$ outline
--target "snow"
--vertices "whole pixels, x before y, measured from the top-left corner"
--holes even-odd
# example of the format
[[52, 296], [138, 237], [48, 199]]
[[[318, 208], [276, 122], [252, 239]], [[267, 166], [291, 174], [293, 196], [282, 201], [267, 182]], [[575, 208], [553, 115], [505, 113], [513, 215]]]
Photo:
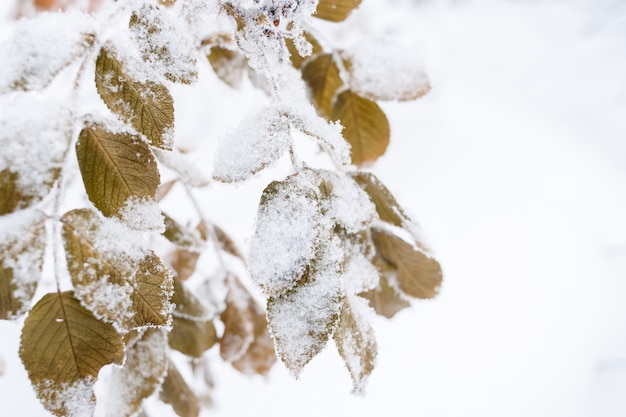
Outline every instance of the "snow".
[[[390, 320], [377, 319], [374, 323], [378, 344], [377, 364], [364, 398], [349, 395], [352, 383], [341, 359], [331, 345], [306, 367], [296, 382], [279, 363], [266, 379], [240, 375], [220, 360], [215, 348], [209, 354], [217, 384], [212, 394], [216, 407], [203, 415], [226, 416], [260, 415], [287, 416], [389, 415], [464, 416], [611, 417], [625, 415], [626, 314], [624, 301], [626, 268], [626, 147], [625, 142], [626, 72], [626, 6], [617, 0], [530, 1], [479, 0], [417, 2], [408, 0], [366, 1], [346, 22], [367, 33], [409, 37], [404, 42], [418, 44], [433, 89], [418, 102], [380, 103], [390, 120], [392, 135], [388, 152], [372, 169], [420, 224], [445, 271], [441, 294], [432, 301], [419, 301]], [[0, 322], [0, 355], [5, 361], [5, 375], [0, 377], [0, 395], [6, 415], [48, 416], [34, 396], [17, 355], [18, 323]], [[240, 188], [212, 187], [202, 199], [217, 224], [230, 225], [238, 238], [249, 236], [265, 178], [255, 178]], [[233, 122], [232, 110], [248, 111], [250, 107], [241, 96], [200, 79], [201, 95], [221, 94], [229, 102], [199, 120], [184, 141], [198, 140], [197, 152], [211, 150], [213, 134], [193, 135], [207, 130], [207, 118], [216, 132]], [[195, 114], [206, 115], [186, 102]]]

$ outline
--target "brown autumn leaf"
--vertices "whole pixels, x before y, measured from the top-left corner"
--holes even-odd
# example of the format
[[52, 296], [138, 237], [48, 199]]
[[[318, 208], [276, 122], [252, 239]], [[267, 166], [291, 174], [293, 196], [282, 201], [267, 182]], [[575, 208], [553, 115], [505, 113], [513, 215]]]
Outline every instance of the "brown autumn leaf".
[[76, 152], [81, 173], [87, 194], [92, 203], [107, 217], [119, 214], [131, 197], [140, 201], [145, 199], [154, 200], [160, 181], [160, 176], [156, 161], [149, 148], [139, 137], [125, 133], [111, 133], [105, 126], [93, 125], [82, 129], [76, 147]]
[[379, 254], [384, 260], [393, 265], [398, 269], [397, 276], [397, 283], [398, 289], [408, 296], [421, 299], [425, 299], [432, 298], [437, 295], [442, 281], [442, 272], [440, 264], [428, 253], [422, 249], [405, 241], [398, 237], [391, 234], [384, 230], [372, 229], [372, 238]]
[[331, 53], [324, 53], [307, 60], [302, 69], [302, 76], [310, 89], [313, 102], [321, 115], [328, 119], [333, 115], [333, 101], [338, 90], [343, 84], [339, 74], [339, 70]]
[[368, 308], [365, 301], [357, 297], [344, 299], [339, 318], [337, 328], [333, 334], [339, 353], [350, 373], [353, 383], [353, 392], [359, 394], [363, 394], [367, 381], [375, 366], [377, 351], [377, 346], [374, 333], [367, 316]]
[[401, 296], [390, 284], [388, 279], [388, 275], [395, 273], [397, 268], [378, 256], [378, 262], [375, 258], [375, 263], [378, 267], [380, 271], [380, 278], [377, 287], [358, 295], [369, 301], [369, 305], [374, 309], [377, 314], [390, 319], [396, 315], [400, 311], [411, 306], [410, 302]]
[[375, 102], [359, 96], [350, 90], [346, 90], [337, 97], [333, 107], [331, 119], [340, 122], [344, 127], [343, 135], [350, 144], [352, 163], [359, 166], [374, 162], [385, 153], [390, 140], [390, 128], [388, 120], [385, 114]]
[[212, 320], [204, 319], [194, 319], [180, 316], [173, 314], [173, 325], [172, 329], [168, 335], [168, 340], [170, 347], [186, 355], [193, 357], [200, 357], [207, 350], [217, 343], [218, 339], [216, 330]]
[[290, 58], [293, 66], [297, 69], [301, 68], [302, 64], [310, 57], [312, 57], [322, 52], [323, 50], [321, 46], [317, 40], [309, 32], [305, 31], [303, 33], [304, 38], [311, 44], [311, 55], [305, 57], [301, 56], [292, 38], [285, 38], [286, 45], [290, 53]]
[[255, 302], [244, 286], [239, 281], [235, 276], [228, 276], [226, 280], [228, 291], [226, 298], [226, 307], [219, 317], [224, 325], [224, 330], [220, 342], [220, 354], [223, 360], [227, 362], [231, 362], [240, 358], [248, 349], [254, 337], [253, 314], [252, 308]]
[[20, 228], [17, 234], [13, 234], [0, 244], [0, 320], [15, 319], [27, 312], [30, 307], [32, 298], [35, 294], [38, 282], [41, 276], [45, 249], [45, 229], [43, 217], [36, 216], [31, 222]]
[[188, 288], [186, 284], [181, 280], [177, 278], [174, 278], [174, 292], [170, 300], [175, 306], [174, 315], [192, 319], [205, 319], [209, 318], [207, 309], [201, 301], [194, 294], [192, 290]]
[[126, 358], [123, 367], [113, 367], [108, 378], [107, 384], [102, 386], [103, 398], [98, 395], [98, 403], [107, 402], [115, 406], [105, 407], [104, 417], [128, 417], [135, 416], [140, 410], [145, 399], [151, 396], [161, 385], [166, 374], [168, 362], [167, 335], [165, 329], [151, 328], [138, 332], [132, 332], [127, 335], [125, 344]]
[[232, 238], [222, 229], [218, 225], [213, 225], [212, 229], [215, 235], [215, 237], [220, 245], [220, 249], [240, 259], [245, 263], [245, 258], [242, 253], [237, 246]]
[[178, 416], [183, 417], [198, 417], [200, 413], [200, 403], [198, 397], [190, 387], [172, 362], [168, 360], [168, 370], [159, 395], [160, 399], [164, 402], [171, 405]]
[[316, 13], [313, 16], [326, 20], [334, 22], [339, 22], [345, 20], [350, 14], [350, 13], [360, 5], [362, 0], [320, 0], [318, 4]]
[[215, 73], [221, 81], [231, 87], [236, 89], [240, 87], [244, 75], [247, 70], [248, 65], [246, 57], [239, 51], [221, 46], [213, 46], [210, 51], [207, 57]]
[[203, 245], [201, 237], [197, 231], [186, 227], [182, 225], [165, 213], [163, 213], [165, 228], [163, 235], [166, 238], [171, 242], [179, 246], [193, 251], [194, 250], [198, 251]]
[[244, 374], [255, 374], [266, 375], [270, 370], [277, 360], [273, 341], [269, 331], [265, 311], [260, 305], [254, 303], [251, 307], [253, 331], [253, 338], [246, 352], [237, 359], [231, 362], [231, 365], [240, 372]]
[[96, 61], [95, 81], [98, 93], [109, 109], [135, 128], [136, 131], [146, 136], [152, 146], [166, 150], [171, 150], [173, 145], [174, 117], [173, 99], [168, 90], [165, 86], [152, 81], [142, 82], [135, 81], [132, 76], [125, 72], [122, 63], [115, 56], [115, 52], [106, 44], [101, 49]]
[[90, 311], [84, 308], [71, 291], [60, 293], [48, 293], [32, 308], [24, 324], [22, 332], [19, 354], [32, 384], [39, 399], [47, 410], [58, 416], [93, 416], [95, 405], [93, 386], [102, 367], [112, 363], [121, 365], [125, 356], [122, 338], [112, 325], [96, 319]]
[[98, 231], [102, 225], [97, 213], [88, 209], [71, 210], [62, 217], [64, 242], [68, 267], [76, 293], [76, 297], [98, 317], [115, 324], [121, 329], [128, 330], [147, 326], [168, 327], [171, 316], [171, 305], [169, 301], [173, 288], [172, 279], [169, 272], [154, 253], [146, 252], [141, 259], [133, 259], [99, 250]]
[[185, 281], [195, 273], [196, 267], [201, 254], [197, 251], [190, 250], [183, 248], [177, 248], [167, 254], [165, 259], [175, 272], [178, 279], [182, 281]]

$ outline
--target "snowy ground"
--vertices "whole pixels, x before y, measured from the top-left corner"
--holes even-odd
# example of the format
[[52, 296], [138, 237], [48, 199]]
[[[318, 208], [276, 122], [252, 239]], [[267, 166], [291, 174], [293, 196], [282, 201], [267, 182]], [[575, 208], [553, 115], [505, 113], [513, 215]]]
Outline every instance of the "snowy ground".
[[[385, 103], [392, 127], [392, 144], [373, 170], [420, 221], [445, 270], [442, 294], [433, 301], [417, 303], [391, 321], [381, 320], [376, 323], [379, 346], [378, 364], [364, 398], [351, 396], [349, 377], [332, 345], [308, 366], [299, 381], [292, 380], [279, 364], [266, 380], [244, 377], [215, 361], [215, 407], [207, 416], [368, 416], [523, 417], [609, 417], [626, 415], [626, 53], [626, 3], [619, 1], [433, 1], [429, 2], [387, 1], [389, 9], [381, 14], [382, 0], [364, 0], [364, 6], [352, 18], [372, 33], [390, 31], [405, 35], [423, 55], [434, 89], [417, 103]], [[46, 416], [31, 391], [17, 356], [17, 327], [10, 323], [0, 323], [0, 356], [7, 363], [0, 385], [2, 415]], [[213, 214], [226, 225], [231, 211]]]

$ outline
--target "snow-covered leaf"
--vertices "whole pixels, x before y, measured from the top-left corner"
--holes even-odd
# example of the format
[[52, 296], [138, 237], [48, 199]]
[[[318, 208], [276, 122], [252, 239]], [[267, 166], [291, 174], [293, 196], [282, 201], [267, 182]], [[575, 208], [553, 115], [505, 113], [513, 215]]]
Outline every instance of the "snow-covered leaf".
[[0, 94], [13, 90], [37, 90], [45, 88], [51, 83], [55, 76], [85, 52], [93, 43], [95, 39], [92, 26], [92, 19], [89, 15], [76, 12], [64, 13], [41, 13], [36, 18], [20, 20], [12, 32], [12, 36], [0, 45]]
[[160, 399], [166, 403], [171, 405], [174, 410], [179, 417], [198, 417], [200, 413], [200, 403], [198, 397], [189, 386], [174, 364], [168, 360], [168, 370], [159, 395]]
[[171, 82], [189, 84], [197, 79], [197, 68], [196, 52], [191, 39], [187, 38], [180, 29], [180, 25], [172, 19], [171, 15], [166, 12], [164, 8], [148, 4], [144, 4], [137, 10], [132, 13], [129, 25], [134, 40], [141, 53], [144, 60], [154, 70], [161, 74]]
[[320, 44], [310, 33], [305, 31], [302, 35], [306, 41], [311, 45], [311, 54], [306, 56], [300, 55], [300, 51], [299, 51], [293, 38], [287, 38], [285, 39], [287, 47], [290, 53], [290, 58], [292, 63], [295, 68], [301, 68], [302, 64], [306, 60], [308, 56], [314, 56], [318, 54], [323, 51], [323, 50]]
[[[27, 219], [26, 224], [21, 224], [9, 233], [0, 232], [0, 319], [15, 319], [27, 311], [30, 307], [31, 301], [35, 293], [38, 282], [41, 276], [45, 247], [45, 231], [43, 219], [39, 215]], [[11, 217], [6, 217], [4, 221], [10, 221]]]
[[382, 100], [386, 101], [393, 100], [404, 101], [417, 99], [430, 91], [431, 86], [423, 65], [419, 57], [410, 43], [389, 37], [377, 38], [365, 37], [359, 39], [358, 44], [352, 46], [342, 53], [345, 65], [349, 73], [351, 89], [361, 96], [375, 101]]
[[303, 171], [284, 180], [271, 182], [263, 191], [257, 216], [255, 231], [250, 242], [249, 259], [249, 267], [253, 281], [268, 295], [278, 295], [293, 287], [303, 275], [307, 267], [315, 257], [321, 241], [321, 235], [324, 229], [319, 196], [319, 178], [311, 171]]
[[123, 63], [116, 58], [115, 53], [111, 46], [105, 45], [101, 49], [96, 61], [95, 81], [98, 93], [109, 109], [131, 125], [138, 132], [146, 136], [152, 146], [162, 149], [171, 150], [173, 146], [174, 118], [174, 112], [173, 99], [168, 90], [164, 85], [151, 81], [141, 82], [134, 80], [130, 74], [124, 71]]
[[165, 329], [148, 328], [138, 333], [133, 332], [126, 337], [126, 359], [123, 367], [113, 367], [103, 389], [102, 395], [98, 394], [97, 400], [104, 410], [104, 417], [133, 417], [140, 410], [144, 400], [152, 395], [161, 385], [166, 375], [168, 362], [167, 335]]
[[217, 181], [232, 182], [244, 181], [263, 169], [275, 163], [287, 150], [291, 144], [290, 115], [280, 108], [273, 107], [266, 109], [247, 119], [230, 135], [222, 141], [216, 152], [213, 176]]
[[215, 46], [211, 48], [207, 57], [216, 75], [226, 84], [233, 88], [239, 88], [248, 67], [246, 57], [238, 51], [220, 46]]
[[314, 16], [326, 20], [334, 22], [339, 22], [344, 20], [349, 16], [352, 11], [360, 5], [362, 0], [319, 0], [316, 12]]
[[76, 147], [78, 162], [87, 194], [94, 205], [106, 216], [117, 215], [132, 200], [154, 200], [160, 181], [160, 176], [156, 162], [147, 144], [136, 136], [126, 133], [115, 133], [108, 131], [106, 127], [99, 125], [92, 125], [82, 129]]
[[67, 147], [71, 137], [71, 119], [70, 112], [60, 98], [42, 100], [38, 93], [20, 93], [0, 97], [0, 169], [0, 215], [29, 207], [41, 201], [50, 191], [60, 172]]
[[352, 163], [358, 166], [374, 162], [385, 153], [390, 139], [390, 127], [386, 115], [376, 103], [360, 96], [350, 90], [346, 90], [338, 96], [333, 107], [332, 120], [340, 121], [344, 128], [343, 134], [346, 140], [350, 143]]
[[342, 304], [341, 269], [343, 255], [338, 238], [331, 238], [318, 253], [318, 258], [307, 268], [299, 282], [293, 288], [282, 294], [268, 299], [267, 314], [268, 323], [278, 356], [293, 375], [297, 378], [305, 365], [322, 350], [336, 326]]
[[325, 170], [318, 170], [318, 174], [321, 180], [319, 186], [321, 197], [322, 210], [325, 216], [333, 222], [343, 228], [349, 233], [357, 233], [366, 230], [368, 226], [375, 217], [376, 213], [375, 207], [370, 200], [367, 195], [351, 177], [345, 174], [337, 172]]
[[136, 249], [139, 254], [119, 253], [103, 250], [100, 246], [116, 244], [118, 242], [104, 242], [106, 228], [95, 212], [87, 209], [69, 211], [63, 217], [63, 235], [68, 267], [76, 293], [77, 298], [98, 317], [115, 324], [121, 331], [150, 326], [166, 327], [170, 324], [171, 308], [170, 299], [173, 289], [172, 279], [169, 272], [154, 253]]
[[57, 416], [78, 417], [88, 417], [93, 415], [95, 404], [93, 389], [99, 370], [104, 366], [111, 363], [122, 364], [124, 357], [124, 349], [121, 336], [112, 325], [99, 320], [74, 297], [73, 292], [47, 293], [32, 309], [25, 322], [22, 332], [19, 354], [37, 395], [45, 408]]
[[393, 235], [384, 230], [372, 229], [372, 237], [377, 250], [382, 258], [397, 268], [397, 283], [392, 283], [397, 285], [398, 289], [403, 293], [411, 297], [423, 299], [431, 298], [437, 295], [442, 281], [442, 272], [440, 264], [427, 252], [420, 248], [405, 241], [399, 237]]
[[374, 369], [377, 352], [377, 346], [375, 336], [369, 320], [369, 308], [364, 300], [355, 296], [346, 298], [343, 303], [339, 317], [337, 328], [333, 334], [338, 350], [346, 365], [352, 377], [354, 393], [363, 394], [368, 378]]
[[339, 71], [332, 54], [327, 53], [316, 56], [307, 61], [302, 68], [302, 76], [309, 87], [313, 101], [320, 114], [327, 119], [331, 117], [333, 109], [333, 103], [336, 93], [343, 84], [339, 75]]

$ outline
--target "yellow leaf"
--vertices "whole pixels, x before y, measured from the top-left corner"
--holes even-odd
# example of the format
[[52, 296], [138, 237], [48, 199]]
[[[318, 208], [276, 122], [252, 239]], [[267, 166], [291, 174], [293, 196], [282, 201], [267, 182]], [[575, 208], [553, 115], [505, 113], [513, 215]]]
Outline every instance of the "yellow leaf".
[[104, 126], [95, 125], [83, 128], [76, 146], [76, 152], [81, 173], [87, 194], [92, 202], [104, 215], [108, 217], [118, 214], [130, 198], [154, 200], [160, 181], [160, 176], [156, 162], [148, 146], [136, 136], [123, 133], [110, 133]]
[[390, 130], [389, 123], [385, 114], [376, 103], [347, 90], [340, 94], [334, 104], [331, 118], [336, 121], [340, 121], [344, 128], [343, 134], [346, 140], [350, 143], [352, 163], [358, 166], [374, 162], [385, 153], [390, 139]]
[[74, 297], [73, 292], [46, 294], [33, 308], [25, 321], [22, 333], [19, 354], [37, 395], [46, 409], [58, 416], [76, 416], [87, 417], [93, 415], [95, 400], [93, 389], [98, 373], [103, 366], [113, 363], [122, 364], [124, 357], [124, 349], [121, 336], [116, 332], [112, 325], [98, 320]]
[[411, 297], [423, 299], [431, 298], [437, 295], [442, 281], [442, 273], [440, 265], [432, 256], [423, 250], [385, 231], [372, 229], [372, 237], [377, 250], [382, 258], [397, 268], [397, 286], [403, 293]]
[[343, 84], [339, 74], [339, 70], [335, 62], [332, 54], [322, 54], [308, 60], [304, 65], [302, 69], [302, 76], [310, 89], [313, 101], [320, 114], [327, 118], [331, 117], [333, 110], [333, 100], [337, 91]]
[[151, 145], [166, 150], [171, 150], [173, 145], [174, 113], [173, 99], [166, 87], [153, 81], [141, 82], [136, 81], [128, 74], [124, 72], [122, 63], [115, 58], [114, 53], [103, 46], [99, 54], [96, 63], [96, 71], [95, 80], [98, 93], [109, 109], [121, 117], [125, 122], [129, 123], [140, 133], [144, 134], [149, 140]]
[[328, 21], [339, 22], [345, 20], [350, 14], [354, 10], [361, 4], [361, 0], [320, 0], [318, 4], [316, 13], [314, 16]]
[[18, 174], [10, 171], [8, 168], [0, 171], [0, 215], [11, 213], [18, 209], [23, 208], [29, 204], [33, 197], [24, 196], [20, 191], [16, 183]]

